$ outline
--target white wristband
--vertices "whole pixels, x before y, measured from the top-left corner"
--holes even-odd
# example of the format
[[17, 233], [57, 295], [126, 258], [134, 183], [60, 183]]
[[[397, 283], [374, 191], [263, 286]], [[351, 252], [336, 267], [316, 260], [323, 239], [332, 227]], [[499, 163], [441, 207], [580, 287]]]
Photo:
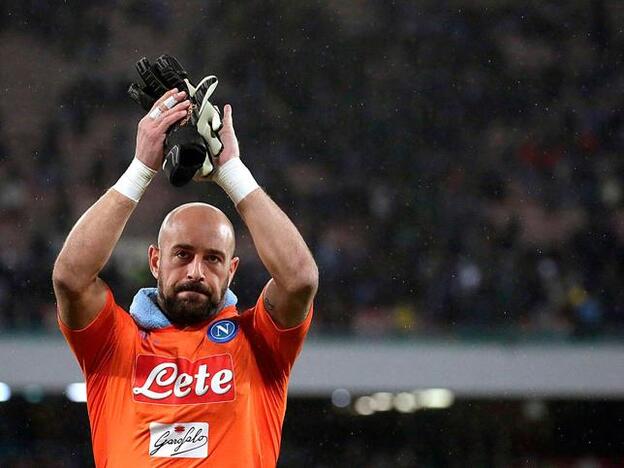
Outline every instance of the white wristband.
[[147, 166], [136, 158], [134, 158], [128, 168], [112, 188], [133, 201], [138, 203], [142, 195], [157, 172]]
[[227, 194], [236, 206], [244, 198], [253, 191], [260, 187], [249, 170], [239, 158], [233, 158], [218, 169], [213, 177], [213, 181], [217, 183]]

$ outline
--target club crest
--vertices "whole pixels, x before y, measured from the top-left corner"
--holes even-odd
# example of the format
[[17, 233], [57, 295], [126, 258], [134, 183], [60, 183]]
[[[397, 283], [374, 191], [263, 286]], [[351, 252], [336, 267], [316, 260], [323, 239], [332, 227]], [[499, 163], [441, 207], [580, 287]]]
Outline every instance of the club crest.
[[231, 320], [226, 319], [220, 320], [212, 324], [209, 328], [208, 332], [208, 336], [213, 342], [220, 343], [225, 343], [230, 341], [236, 336], [238, 328], [237, 323]]

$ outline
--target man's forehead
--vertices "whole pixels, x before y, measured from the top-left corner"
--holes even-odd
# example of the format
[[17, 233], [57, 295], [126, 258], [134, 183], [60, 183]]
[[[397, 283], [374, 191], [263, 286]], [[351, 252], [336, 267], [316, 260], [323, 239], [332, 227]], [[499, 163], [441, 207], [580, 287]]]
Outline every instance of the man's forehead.
[[199, 249], [203, 248], [212, 249], [216, 248], [233, 251], [234, 237], [233, 228], [228, 218], [221, 211], [210, 205], [199, 203], [192, 203], [177, 208], [166, 216], [161, 226], [158, 241], [161, 248], [180, 244], [189, 245]]
[[196, 247], [200, 247], [204, 244], [225, 243], [231, 242], [232, 238], [232, 233], [230, 228], [224, 224], [216, 224], [210, 225], [206, 224], [192, 225], [188, 223], [176, 221], [168, 225], [162, 232], [161, 242], [166, 245], [176, 245], [180, 244], [189, 245]]

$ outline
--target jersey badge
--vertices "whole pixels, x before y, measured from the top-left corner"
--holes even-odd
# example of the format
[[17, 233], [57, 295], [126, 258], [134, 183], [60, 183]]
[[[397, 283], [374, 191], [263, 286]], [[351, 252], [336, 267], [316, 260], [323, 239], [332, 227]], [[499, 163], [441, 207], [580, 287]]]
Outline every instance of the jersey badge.
[[224, 319], [216, 322], [212, 324], [209, 328], [208, 332], [208, 336], [213, 342], [218, 343], [226, 343], [232, 340], [236, 335], [238, 330], [238, 326], [236, 322], [228, 319]]

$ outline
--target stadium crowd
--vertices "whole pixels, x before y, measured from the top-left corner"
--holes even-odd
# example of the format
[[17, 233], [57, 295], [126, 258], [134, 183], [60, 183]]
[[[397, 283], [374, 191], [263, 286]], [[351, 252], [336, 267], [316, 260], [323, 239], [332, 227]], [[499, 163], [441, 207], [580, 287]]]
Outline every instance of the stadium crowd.
[[[0, 330], [56, 329], [50, 277], [55, 254], [77, 217], [120, 176], [132, 157], [136, 125], [142, 113], [126, 95], [136, 59], [167, 52], [178, 57], [195, 80], [208, 73], [221, 79], [214, 98], [218, 106], [230, 101], [244, 159], [262, 185], [295, 220], [316, 257], [322, 275], [313, 333], [370, 336], [510, 332], [510, 336], [545, 334], [565, 337], [619, 334], [624, 324], [624, 200], [622, 152], [624, 143], [621, 60], [624, 36], [616, 26], [624, 21], [624, 9], [612, 0], [518, 3], [501, 1], [385, 2], [342, 0], [323, 2], [188, 2], [183, 10], [161, 0], [122, 2], [11, 0], [0, 4], [0, 93]], [[267, 277], [235, 212], [217, 187], [195, 184], [176, 190], [161, 178], [153, 183], [132, 219], [105, 277], [126, 306], [137, 288], [152, 283], [146, 260], [147, 244], [155, 241], [162, 214], [179, 203], [199, 198], [222, 206], [236, 223], [242, 264], [233, 287], [245, 305], [252, 304]]]

